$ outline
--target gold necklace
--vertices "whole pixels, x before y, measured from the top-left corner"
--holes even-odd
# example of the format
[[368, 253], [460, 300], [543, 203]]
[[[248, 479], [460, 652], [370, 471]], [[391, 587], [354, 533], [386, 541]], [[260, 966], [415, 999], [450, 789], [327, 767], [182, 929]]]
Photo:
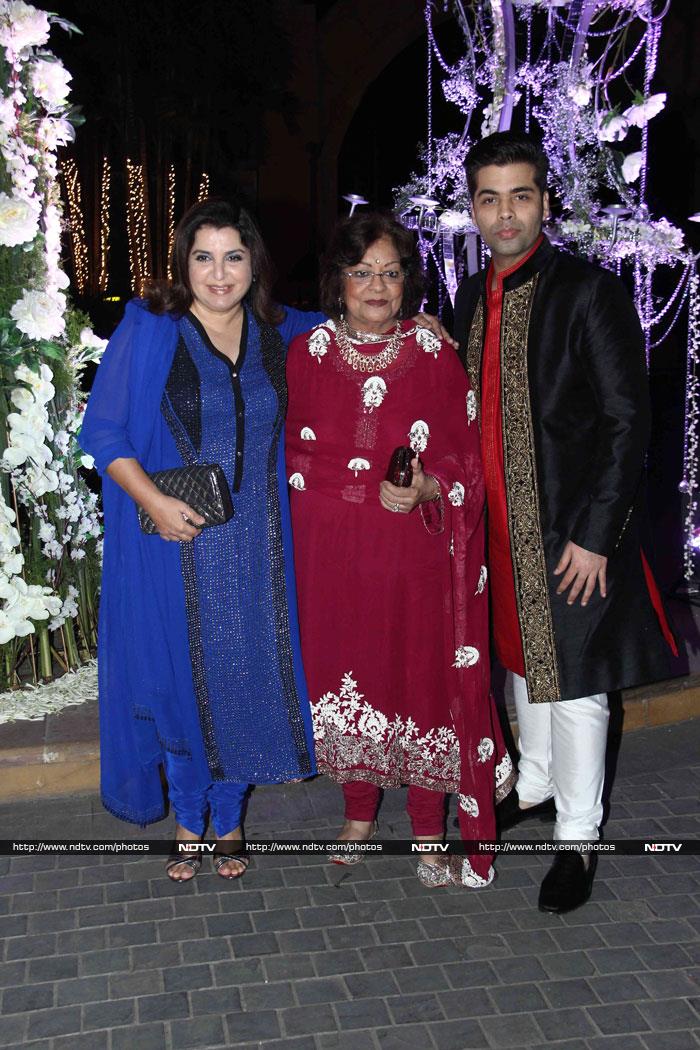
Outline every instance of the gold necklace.
[[379, 353], [370, 355], [362, 353], [352, 345], [349, 335], [347, 322], [343, 320], [338, 323], [336, 330], [336, 340], [341, 357], [354, 371], [369, 372], [374, 372], [384, 369], [396, 359], [405, 336], [401, 329], [401, 322], [397, 321], [394, 331], [388, 340], [387, 346]]

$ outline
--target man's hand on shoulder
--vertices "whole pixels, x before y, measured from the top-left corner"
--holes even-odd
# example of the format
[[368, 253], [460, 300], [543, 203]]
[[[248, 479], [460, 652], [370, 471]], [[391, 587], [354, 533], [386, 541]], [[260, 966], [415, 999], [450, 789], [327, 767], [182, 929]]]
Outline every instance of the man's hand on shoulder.
[[586, 606], [598, 583], [602, 598], [606, 598], [606, 576], [607, 558], [587, 550], [570, 541], [566, 545], [554, 572], [556, 576], [565, 573], [555, 593], [562, 594], [571, 586], [567, 599], [567, 604], [572, 605], [583, 590], [581, 605]]
[[413, 322], [420, 326], [428, 329], [436, 336], [452, 345], [453, 347], [458, 348], [458, 341], [453, 338], [437, 317], [423, 312], [419, 312], [412, 318]]

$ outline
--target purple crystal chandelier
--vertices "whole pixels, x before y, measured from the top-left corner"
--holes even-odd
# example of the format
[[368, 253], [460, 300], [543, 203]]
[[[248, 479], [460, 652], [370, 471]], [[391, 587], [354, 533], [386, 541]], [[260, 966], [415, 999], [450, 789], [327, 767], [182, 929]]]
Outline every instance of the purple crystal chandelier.
[[[420, 156], [420, 168], [396, 193], [396, 209], [403, 222], [417, 231], [423, 255], [437, 281], [441, 303], [454, 297], [460, 278], [484, 266], [485, 252], [472, 221], [463, 162], [471, 143], [495, 131], [518, 127], [540, 135], [549, 158], [551, 183], [560, 208], [546, 231], [554, 243], [583, 254], [629, 279], [645, 336], [647, 358], [683, 316], [688, 318], [688, 339], [683, 480], [679, 486], [684, 498], [684, 573], [687, 580], [697, 577], [700, 557], [700, 524], [698, 512], [698, 443], [700, 428], [700, 286], [697, 255], [692, 252], [681, 229], [650, 213], [646, 197], [649, 157], [648, 124], [665, 106], [666, 94], [652, 92], [663, 20], [671, 0], [428, 0], [424, 8], [427, 30], [427, 144]], [[463, 36], [462, 56], [452, 64], [444, 58], [432, 25], [436, 9], [451, 12]], [[436, 73], [445, 98], [459, 110], [461, 129], [439, 139], [433, 135], [433, 98]]]

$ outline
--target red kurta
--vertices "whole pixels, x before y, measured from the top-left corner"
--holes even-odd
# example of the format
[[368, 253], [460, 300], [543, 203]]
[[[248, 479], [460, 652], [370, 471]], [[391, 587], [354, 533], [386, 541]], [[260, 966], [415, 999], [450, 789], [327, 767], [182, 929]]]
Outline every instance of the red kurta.
[[482, 385], [481, 442], [488, 507], [488, 547], [494, 647], [499, 661], [504, 668], [525, 677], [524, 659], [516, 601], [508, 522], [503, 452], [500, 351], [503, 280], [514, 272], [535, 252], [542, 240], [541, 235], [528, 253], [513, 266], [495, 275], [495, 288], [493, 263], [489, 268], [486, 281], [487, 299], [487, 321], [482, 363]]
[[[512, 772], [489, 691], [488, 616], [483, 549], [483, 486], [474, 396], [454, 350], [422, 330], [404, 341], [397, 359], [379, 372], [355, 372], [340, 356], [331, 322], [292, 342], [287, 361], [289, 407], [286, 427], [302, 649], [313, 712], [318, 768], [339, 782], [363, 780], [387, 787], [409, 784], [460, 794], [459, 818], [464, 838], [489, 838], [494, 834], [493, 797], [508, 792]], [[388, 512], [379, 503], [379, 489], [395, 447], [409, 444], [420, 453], [425, 470], [439, 480], [445, 502], [441, 520], [433, 503], [408, 515]], [[491, 857], [472, 857], [473, 870], [485, 878]], [[386, 344], [360, 348], [374, 355]]]

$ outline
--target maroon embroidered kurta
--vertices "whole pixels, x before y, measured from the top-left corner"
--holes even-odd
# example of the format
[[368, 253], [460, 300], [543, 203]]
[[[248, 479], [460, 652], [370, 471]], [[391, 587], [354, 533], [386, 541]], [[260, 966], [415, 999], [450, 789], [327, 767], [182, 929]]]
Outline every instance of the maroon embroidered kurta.
[[[287, 466], [290, 478], [302, 649], [313, 712], [318, 768], [339, 782], [363, 780], [387, 787], [409, 784], [460, 794], [460, 825], [465, 839], [494, 836], [494, 795], [503, 796], [510, 786], [512, 772], [489, 691], [488, 616], [483, 529], [484, 492], [474, 394], [454, 350], [422, 329], [405, 340], [395, 361], [377, 372], [354, 371], [338, 352], [332, 321], [293, 341], [288, 358]], [[440, 482], [444, 505], [426, 504], [409, 515], [387, 512], [379, 503], [379, 487], [395, 447], [409, 444], [420, 454], [425, 470]], [[470, 858], [475, 874], [487, 877], [491, 857]], [[360, 348], [374, 354], [387, 344]]]

